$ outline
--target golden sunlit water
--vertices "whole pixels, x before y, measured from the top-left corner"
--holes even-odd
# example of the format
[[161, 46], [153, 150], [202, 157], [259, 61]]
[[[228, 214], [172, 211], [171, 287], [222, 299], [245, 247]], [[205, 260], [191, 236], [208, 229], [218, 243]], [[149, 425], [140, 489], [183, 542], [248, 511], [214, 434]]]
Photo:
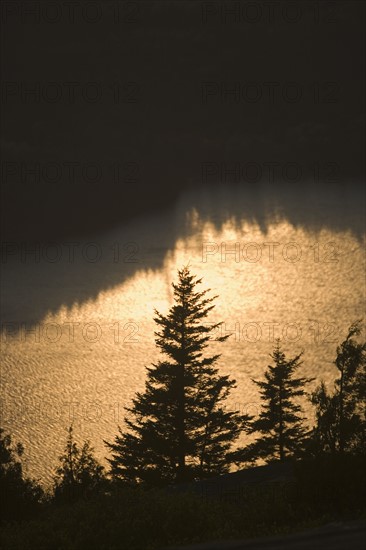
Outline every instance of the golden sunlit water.
[[[323, 379], [330, 384], [337, 373], [333, 364], [336, 348], [352, 321], [362, 317], [365, 297], [364, 276], [365, 269], [364, 242], [350, 232], [327, 229], [313, 230], [294, 226], [280, 216], [269, 221], [265, 229], [253, 221], [238, 222], [229, 218], [219, 227], [211, 221], [204, 221], [195, 209], [186, 210], [182, 204], [172, 213], [179, 229], [174, 244], [164, 216], [134, 222], [120, 229], [88, 240], [98, 244], [103, 253], [100, 259], [88, 262], [78, 253], [73, 263], [65, 254], [58, 262], [8, 262], [5, 280], [9, 313], [2, 337], [2, 424], [25, 445], [26, 472], [49, 483], [65, 441], [66, 429], [73, 421], [76, 437], [81, 441], [89, 437], [101, 461], [107, 455], [102, 439], [112, 440], [118, 424], [123, 425], [123, 407], [128, 404], [136, 391], [143, 390], [146, 366], [157, 360], [159, 355], [154, 344], [154, 308], [164, 313], [173, 303], [171, 282], [176, 279], [177, 269], [189, 264], [192, 272], [203, 279], [202, 289], [211, 287], [212, 295], [217, 294], [216, 307], [208, 322], [223, 321], [221, 332], [233, 334], [225, 344], [212, 344], [212, 349], [222, 352], [220, 369], [238, 381], [227, 407], [255, 414], [259, 407], [257, 390], [250, 378], [260, 378], [269, 361], [275, 338], [281, 338], [285, 351], [291, 354], [304, 350], [302, 375]], [[39, 305], [51, 303], [58, 290], [66, 296], [78, 296], [46, 310]], [[310, 405], [305, 406], [310, 423], [313, 415]]]

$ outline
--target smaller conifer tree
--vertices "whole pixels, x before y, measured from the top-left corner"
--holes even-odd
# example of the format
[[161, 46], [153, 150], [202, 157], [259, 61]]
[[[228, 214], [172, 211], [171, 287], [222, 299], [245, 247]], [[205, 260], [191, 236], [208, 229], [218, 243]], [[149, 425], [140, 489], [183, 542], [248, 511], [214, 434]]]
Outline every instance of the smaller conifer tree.
[[297, 400], [305, 395], [305, 386], [315, 378], [296, 377], [296, 372], [301, 365], [302, 352], [291, 359], [287, 359], [278, 339], [272, 356], [274, 364], [269, 366], [264, 374], [264, 381], [252, 380], [260, 389], [260, 396], [262, 404], [259, 416], [250, 422], [247, 430], [247, 434], [260, 434], [256, 441], [245, 448], [241, 453], [245, 461], [254, 462], [260, 458], [268, 462], [275, 460], [283, 461], [287, 458], [295, 458], [302, 455], [305, 450], [307, 440], [310, 432], [305, 426], [301, 406]]

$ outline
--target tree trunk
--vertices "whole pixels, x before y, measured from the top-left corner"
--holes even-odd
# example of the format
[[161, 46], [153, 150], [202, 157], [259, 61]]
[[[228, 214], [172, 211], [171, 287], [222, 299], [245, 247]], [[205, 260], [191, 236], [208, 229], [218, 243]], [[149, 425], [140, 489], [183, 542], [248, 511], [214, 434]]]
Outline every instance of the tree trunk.
[[343, 401], [343, 392], [344, 372], [344, 368], [342, 368], [341, 373], [340, 383], [339, 400], [339, 450], [340, 454], [343, 454], [344, 450], [344, 434]]
[[178, 421], [177, 425], [178, 431], [178, 460], [177, 481], [181, 482], [185, 481], [185, 431], [184, 412], [185, 406], [184, 399], [185, 395], [184, 388], [184, 365], [179, 365], [179, 391], [178, 414]]
[[279, 408], [280, 406], [279, 413], [279, 449], [280, 459], [281, 463], [284, 460], [285, 456], [284, 450], [283, 433], [283, 421], [282, 400], [282, 381], [280, 382], [279, 397]]
[[[177, 425], [178, 433], [178, 459], [177, 482], [184, 482], [186, 477], [185, 458], [186, 453], [185, 430], [185, 365], [183, 361], [179, 366], [178, 378], [178, 421]], [[186, 345], [185, 334], [185, 320], [183, 319], [181, 330], [181, 345], [182, 355], [184, 358]], [[185, 301], [183, 295], [182, 304], [185, 310]]]

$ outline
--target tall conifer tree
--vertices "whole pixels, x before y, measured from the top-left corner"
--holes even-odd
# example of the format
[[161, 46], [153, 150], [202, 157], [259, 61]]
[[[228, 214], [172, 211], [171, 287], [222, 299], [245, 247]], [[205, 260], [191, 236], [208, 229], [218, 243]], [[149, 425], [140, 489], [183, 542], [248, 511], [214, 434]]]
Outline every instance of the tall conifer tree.
[[173, 285], [175, 303], [165, 316], [155, 310], [155, 321], [157, 325], [156, 344], [163, 354], [162, 360], [147, 369], [147, 378], [144, 393], [137, 393], [130, 408], [125, 408], [128, 414], [125, 420], [128, 430], [119, 432], [113, 443], [106, 443], [113, 457], [108, 459], [111, 465], [111, 472], [114, 477], [134, 482], [143, 482], [154, 485], [185, 481], [219, 474], [228, 471], [231, 462], [230, 447], [240, 434], [248, 417], [225, 410], [223, 403], [235, 385], [235, 380], [220, 374], [216, 365], [220, 355], [207, 355], [205, 351], [211, 339], [224, 343], [228, 336], [212, 337], [221, 323], [208, 325], [203, 322], [214, 307], [213, 302], [216, 297], [206, 297], [208, 290], [198, 292], [195, 287], [201, 283], [186, 267], [178, 272], [178, 283]]

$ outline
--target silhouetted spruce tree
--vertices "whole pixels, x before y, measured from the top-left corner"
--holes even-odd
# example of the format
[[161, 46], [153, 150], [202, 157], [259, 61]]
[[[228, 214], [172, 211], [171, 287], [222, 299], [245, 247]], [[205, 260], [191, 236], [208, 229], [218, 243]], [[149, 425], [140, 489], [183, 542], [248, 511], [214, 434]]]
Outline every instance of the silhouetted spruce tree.
[[54, 486], [55, 498], [58, 500], [73, 500], [83, 496], [89, 495], [95, 491], [104, 479], [104, 468], [94, 457], [94, 450], [90, 445], [89, 441], [85, 441], [80, 449], [74, 440], [73, 429], [71, 425], [68, 430], [67, 440], [63, 454], [59, 457], [60, 465], [56, 470], [56, 474], [54, 477]]
[[113, 477], [132, 482], [143, 482], [153, 485], [165, 484], [210, 476], [228, 471], [231, 462], [230, 455], [231, 444], [237, 439], [248, 417], [224, 410], [223, 403], [235, 385], [235, 381], [219, 374], [216, 364], [220, 355], [204, 355], [209, 339], [224, 342], [228, 336], [213, 338], [212, 334], [222, 323], [207, 325], [202, 323], [214, 306], [212, 302], [216, 297], [206, 298], [207, 291], [197, 292], [195, 287], [202, 281], [191, 275], [187, 267], [178, 272], [178, 283], [173, 285], [175, 303], [165, 316], [155, 310], [155, 320], [159, 329], [156, 333], [156, 344], [164, 355], [162, 360], [147, 369], [147, 379], [144, 393], [137, 393], [131, 408], [126, 408], [128, 415], [125, 419], [128, 429], [125, 433], [119, 427], [119, 433], [113, 443], [106, 443], [111, 452], [111, 473]]
[[24, 477], [22, 462], [21, 461], [24, 450], [23, 445], [19, 443], [14, 446], [10, 434], [5, 434], [4, 430], [0, 427], [0, 520], [17, 520], [25, 519], [33, 515], [38, 511], [40, 503], [44, 497], [44, 493], [41, 487], [37, 481]]
[[279, 340], [277, 340], [276, 346], [271, 356], [274, 362], [273, 366], [269, 365], [265, 372], [263, 381], [252, 380], [260, 389], [260, 395], [262, 403], [261, 410], [258, 418], [250, 422], [247, 430], [248, 434], [261, 434], [254, 443], [247, 446], [240, 454], [245, 461], [253, 462], [260, 459], [270, 462], [276, 460], [284, 461], [288, 458], [295, 458], [302, 455], [309, 432], [305, 427], [298, 398], [305, 395], [305, 386], [315, 378], [301, 378], [295, 377], [296, 371], [301, 365], [302, 353], [291, 359], [286, 359], [285, 354], [281, 349]]
[[350, 326], [346, 339], [337, 348], [337, 355], [334, 362], [339, 372], [339, 376], [335, 381], [334, 393], [330, 394], [323, 381], [311, 396], [311, 401], [315, 405], [317, 421], [313, 433], [311, 450], [316, 453], [338, 453], [342, 454], [345, 452], [364, 453], [366, 442], [366, 342], [360, 344], [352, 338], [361, 334], [361, 321], [357, 321]]

